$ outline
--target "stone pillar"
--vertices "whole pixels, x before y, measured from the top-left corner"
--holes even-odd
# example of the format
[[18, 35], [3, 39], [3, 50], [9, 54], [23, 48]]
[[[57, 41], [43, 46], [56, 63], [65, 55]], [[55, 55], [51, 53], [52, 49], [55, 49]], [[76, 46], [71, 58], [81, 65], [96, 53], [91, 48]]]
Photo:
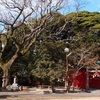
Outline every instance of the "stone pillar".
[[16, 84], [16, 77], [14, 77], [14, 84]]

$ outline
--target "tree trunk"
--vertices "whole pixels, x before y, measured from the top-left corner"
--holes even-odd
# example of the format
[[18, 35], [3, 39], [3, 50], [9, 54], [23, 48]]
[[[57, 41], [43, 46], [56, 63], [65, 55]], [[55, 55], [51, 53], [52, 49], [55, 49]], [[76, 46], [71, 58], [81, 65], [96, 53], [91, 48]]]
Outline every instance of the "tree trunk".
[[51, 88], [53, 93], [55, 93], [55, 89], [53, 84], [51, 84]]
[[69, 82], [67, 88], [67, 93], [71, 92], [70, 91], [70, 89], [72, 84], [73, 83]]
[[18, 56], [16, 53], [8, 62], [2, 65], [1, 66], [1, 67], [3, 71], [3, 75], [2, 84], [2, 88], [6, 88], [6, 87], [9, 83], [9, 70], [14, 62]]
[[86, 68], [86, 89], [87, 93], [89, 89], [89, 70], [87, 66]]
[[2, 88], [6, 88], [6, 87], [9, 83], [9, 69], [6, 68], [6, 70], [3, 70], [3, 75], [2, 84]]

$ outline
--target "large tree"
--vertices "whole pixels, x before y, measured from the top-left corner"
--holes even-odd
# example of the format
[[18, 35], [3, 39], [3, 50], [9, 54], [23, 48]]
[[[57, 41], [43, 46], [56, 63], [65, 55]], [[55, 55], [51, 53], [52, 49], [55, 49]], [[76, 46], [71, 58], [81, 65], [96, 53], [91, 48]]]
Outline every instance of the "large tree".
[[[71, 74], [74, 74], [74, 76], [77, 76], [78, 72], [83, 68], [92, 67], [92, 68], [96, 68], [98, 65], [97, 66], [97, 62], [100, 58], [99, 56], [100, 54], [100, 45], [99, 28], [99, 23], [98, 19], [99, 13], [96, 12], [92, 13], [85, 11], [81, 11], [83, 12], [78, 12], [78, 16], [76, 20], [72, 22], [72, 27], [75, 29], [71, 32], [69, 33], [74, 33], [74, 37], [70, 39], [70, 42], [72, 54], [69, 59], [70, 59], [70, 64], [73, 66], [74, 70]], [[71, 18], [76, 14], [74, 13], [72, 13], [68, 15]]]
[[[3, 72], [3, 82], [2, 87], [6, 87], [8, 85], [9, 77], [8, 79], [9, 74], [9, 70], [16, 59], [22, 55], [26, 54], [30, 49], [33, 44], [35, 43], [36, 39], [43, 31], [49, 23], [53, 19], [54, 15], [60, 8], [62, 6], [63, 0], [57, 0], [53, 2], [52, 0], [32, 0], [1, 0], [0, 2], [0, 6], [2, 10], [1, 9], [0, 16], [0, 21], [1, 29], [3, 29], [0, 33], [1, 50], [0, 53], [0, 67], [2, 68]], [[3, 58], [7, 58], [3, 56], [5, 52], [6, 48], [8, 46], [10, 39], [12, 42], [12, 44], [14, 48], [14, 52], [11, 54], [9, 58], [5, 59]], [[10, 50], [8, 53], [9, 54]], [[6, 54], [5, 56], [7, 56]]]

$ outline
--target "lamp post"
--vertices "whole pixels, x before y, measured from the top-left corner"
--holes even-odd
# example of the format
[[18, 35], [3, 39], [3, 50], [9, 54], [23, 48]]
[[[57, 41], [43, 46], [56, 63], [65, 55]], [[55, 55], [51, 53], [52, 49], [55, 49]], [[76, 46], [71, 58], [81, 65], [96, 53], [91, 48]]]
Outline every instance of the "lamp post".
[[[65, 89], [67, 89], [68, 83], [68, 58], [69, 48], [65, 48], [64, 50], [66, 54], [66, 62], [65, 75]], [[67, 92], [68, 92], [68, 91], [67, 90]]]

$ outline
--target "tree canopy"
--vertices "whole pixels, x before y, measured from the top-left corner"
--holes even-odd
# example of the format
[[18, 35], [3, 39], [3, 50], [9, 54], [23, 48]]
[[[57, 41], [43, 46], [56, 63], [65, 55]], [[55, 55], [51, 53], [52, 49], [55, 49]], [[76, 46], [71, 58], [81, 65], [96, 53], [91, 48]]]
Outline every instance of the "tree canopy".
[[[4, 29], [4, 30], [1, 31], [0, 36], [0, 66], [2, 69], [4, 73], [4, 77], [8, 78], [9, 69], [13, 71], [14, 76], [15, 74], [21, 76], [22, 74], [19, 69], [18, 71], [16, 65], [20, 66], [20, 69], [25, 71], [25, 73], [29, 73], [30, 71], [30, 75], [34, 76], [42, 79], [49, 78], [50, 81], [63, 77], [64, 75], [63, 71], [65, 70], [65, 53], [63, 52], [65, 47], [66, 47], [66, 42], [69, 42], [70, 47], [69, 45], [70, 50], [72, 53], [70, 57], [69, 56], [69, 61], [70, 65], [74, 68], [79, 69], [85, 66], [94, 66], [94, 65], [99, 58], [99, 57], [96, 56], [99, 55], [100, 57], [100, 23], [99, 18], [100, 20], [100, 13], [98, 12], [94, 12], [82, 11], [75, 13], [75, 12], [67, 14], [68, 15], [63, 15], [57, 11], [62, 7], [62, 4], [63, 0], [58, 0], [55, 5], [55, 3], [51, 0], [45, 0], [47, 1], [40, 0], [36, 0], [38, 1], [36, 5], [33, 4], [33, 0], [22, 0], [18, 2], [20, 0], [12, 0], [9, 2], [6, 0], [2, 0], [1, 5], [5, 7], [7, 10], [8, 15], [7, 16], [3, 16], [3, 12], [1, 13], [0, 20], [0, 25], [2, 25]], [[4, 86], [7, 85], [8, 81], [7, 80]], [[28, 9], [30, 9], [29, 12], [28, 11], [27, 13]], [[96, 59], [93, 61], [94, 57]], [[10, 67], [13, 66], [12, 68]], [[18, 72], [15, 71], [17, 70]]]

